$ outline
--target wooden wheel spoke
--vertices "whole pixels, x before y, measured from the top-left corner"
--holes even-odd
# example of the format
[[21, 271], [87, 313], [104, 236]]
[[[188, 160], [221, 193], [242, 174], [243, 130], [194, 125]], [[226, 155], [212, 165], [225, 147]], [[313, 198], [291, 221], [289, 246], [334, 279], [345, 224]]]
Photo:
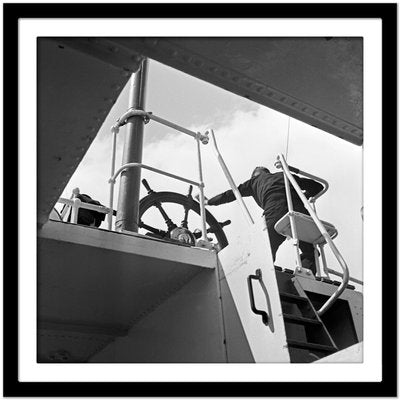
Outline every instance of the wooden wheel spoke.
[[[188, 215], [190, 208], [187, 204], [183, 206], [185, 211], [184, 212], [184, 217], [181, 223], [181, 227], [188, 229]], [[193, 201], [192, 197], [192, 193], [193, 187], [191, 184], [189, 187], [187, 198], [189, 201]]]
[[144, 223], [142, 222], [144, 221], [140, 221], [139, 223], [139, 227], [147, 230], [150, 232], [160, 236], [165, 237], [168, 235], [168, 232], [158, 229]]
[[188, 214], [190, 210], [190, 208], [186, 207], [184, 207], [184, 217], [181, 223], [181, 227], [188, 229]]
[[162, 206], [160, 202], [156, 202], [155, 205], [156, 207], [160, 212], [168, 228], [168, 231], [170, 231], [177, 227], [177, 225], [171, 220], [166, 212]]

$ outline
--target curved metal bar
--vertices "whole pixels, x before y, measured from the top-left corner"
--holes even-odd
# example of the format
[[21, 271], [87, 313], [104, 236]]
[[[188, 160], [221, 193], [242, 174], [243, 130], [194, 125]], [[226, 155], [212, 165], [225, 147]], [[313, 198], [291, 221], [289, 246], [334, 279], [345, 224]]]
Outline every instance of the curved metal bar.
[[148, 114], [147, 112], [142, 110], [128, 109], [126, 112], [119, 117], [115, 125], [112, 126], [111, 131], [114, 132], [118, 133], [119, 132], [119, 128], [125, 125], [130, 117], [138, 116], [142, 116], [143, 117], [148, 118]]
[[225, 175], [236, 199], [238, 201], [246, 220], [250, 226], [254, 224], [254, 221], [246, 206], [240, 193], [227, 167], [220, 153], [217, 145], [215, 136], [214, 132], [211, 128], [208, 132], [212, 134], [211, 135], [214, 151]]
[[316, 214], [313, 208], [310, 204], [297, 183], [290, 172], [289, 168], [282, 154], [279, 154], [278, 158], [280, 162], [285, 174], [296, 191], [303, 203], [312, 218], [334, 254], [340, 265], [343, 271], [343, 278], [342, 282], [338, 288], [319, 310], [317, 312], [319, 316], [326, 312], [343, 292], [346, 288], [349, 280], [349, 270], [345, 261], [339, 251], [336, 247], [328, 233]]
[[329, 188], [329, 183], [325, 180], [321, 178], [299, 169], [288, 165], [289, 170], [295, 173], [314, 180], [322, 184], [324, 187], [321, 191], [314, 196], [312, 198], [312, 202], [314, 202], [325, 193], [326, 193]]

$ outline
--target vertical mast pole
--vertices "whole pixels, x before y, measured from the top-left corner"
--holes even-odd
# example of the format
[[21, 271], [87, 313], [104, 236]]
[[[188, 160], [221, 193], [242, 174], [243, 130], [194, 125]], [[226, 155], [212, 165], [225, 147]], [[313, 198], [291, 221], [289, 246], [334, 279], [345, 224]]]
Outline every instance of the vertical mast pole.
[[[138, 233], [139, 198], [140, 188], [141, 168], [131, 168], [121, 173], [118, 204], [116, 220], [116, 231], [126, 230]], [[142, 163], [143, 138], [144, 122], [143, 117], [139, 116], [135, 116], [130, 118], [126, 125], [126, 129], [122, 162], [122, 165], [129, 163]], [[136, 73], [132, 74], [129, 98], [129, 108], [144, 110], [145, 106], [145, 94], [147, 71], [147, 59], [143, 59], [141, 65]]]

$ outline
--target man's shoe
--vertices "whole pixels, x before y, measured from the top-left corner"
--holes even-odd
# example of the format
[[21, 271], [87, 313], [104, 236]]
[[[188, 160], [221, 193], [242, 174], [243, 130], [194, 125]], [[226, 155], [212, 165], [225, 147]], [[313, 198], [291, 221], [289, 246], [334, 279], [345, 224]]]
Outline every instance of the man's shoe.
[[302, 259], [302, 267], [305, 268], [310, 269], [313, 273], [315, 276], [316, 272], [316, 265], [314, 260], [311, 260], [307, 258], [303, 258], [305, 259]]

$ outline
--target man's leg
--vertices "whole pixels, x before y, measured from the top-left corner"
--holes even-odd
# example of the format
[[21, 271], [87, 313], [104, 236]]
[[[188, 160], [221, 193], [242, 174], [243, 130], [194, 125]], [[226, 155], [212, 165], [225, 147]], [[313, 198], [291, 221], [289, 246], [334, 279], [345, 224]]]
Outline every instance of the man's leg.
[[274, 223], [270, 224], [267, 220], [267, 225], [270, 244], [270, 245], [274, 263], [275, 262], [276, 256], [277, 251], [279, 247], [285, 239], [285, 237], [276, 232], [274, 228]]
[[[314, 250], [314, 246], [310, 243], [300, 241], [299, 244], [302, 253], [301, 256], [302, 263], [304, 267], [310, 269], [314, 274], [315, 275], [316, 274], [316, 270]], [[308, 211], [307, 211], [302, 203], [300, 204], [294, 204], [294, 207], [295, 211], [300, 212], [306, 215], [310, 215]]]
[[316, 268], [314, 251], [314, 247], [312, 244], [305, 242], [299, 241], [299, 246], [302, 252], [301, 257], [302, 263], [304, 267], [310, 269], [314, 274], [315, 276], [316, 272]]

